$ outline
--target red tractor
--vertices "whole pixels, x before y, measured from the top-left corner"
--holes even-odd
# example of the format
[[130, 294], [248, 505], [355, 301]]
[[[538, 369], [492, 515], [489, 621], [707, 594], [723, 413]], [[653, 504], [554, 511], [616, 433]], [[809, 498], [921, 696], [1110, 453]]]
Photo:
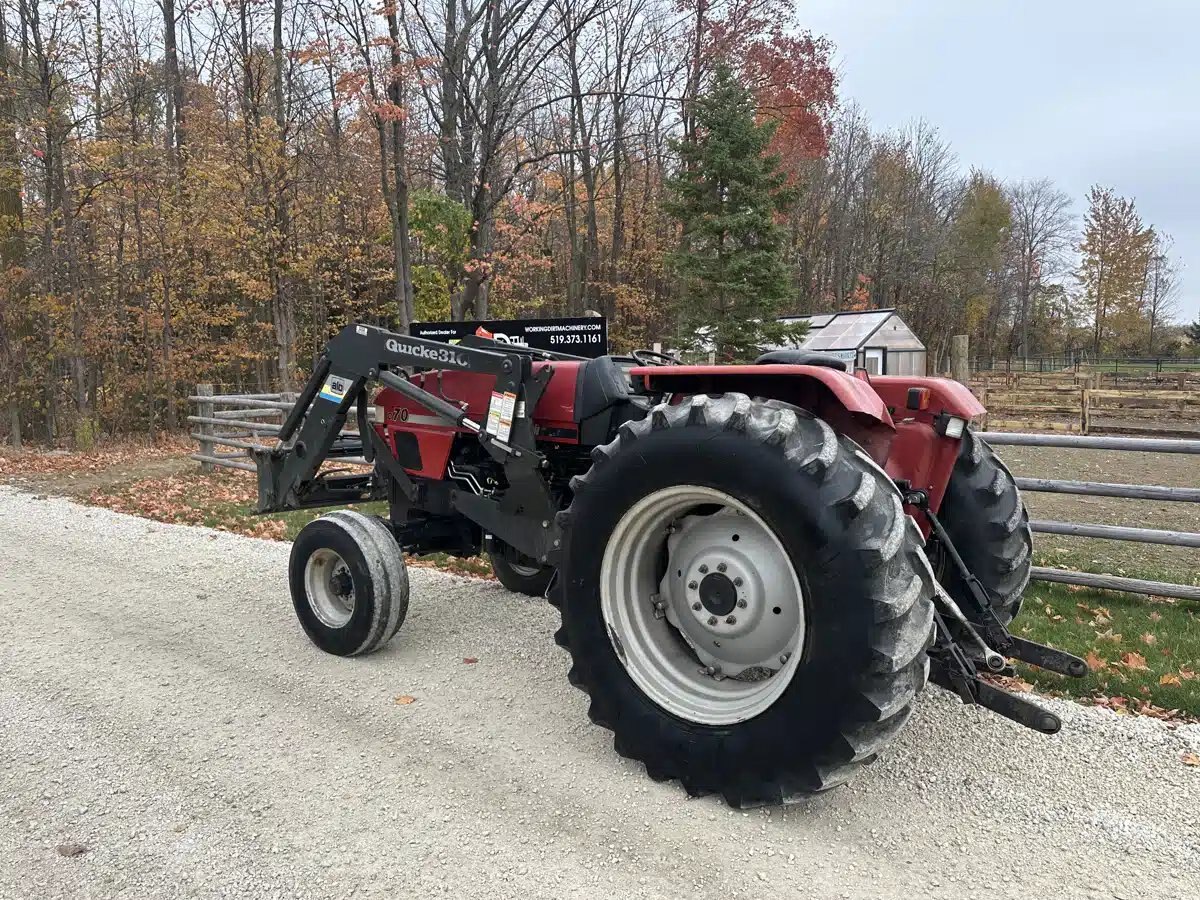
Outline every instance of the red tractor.
[[[348, 656], [375, 651], [396, 633], [406, 614], [410, 590], [403, 553], [490, 554], [501, 582], [514, 590], [546, 596], [562, 615], [556, 639], [571, 657], [570, 681], [590, 696], [590, 719], [613, 732], [617, 752], [641, 761], [656, 780], [678, 779], [690, 794], [720, 793], [736, 807], [783, 802], [842, 783], [877, 756], [903, 726], [928, 679], [1041, 732], [1058, 731], [1058, 718], [981, 676], [1011, 671], [1010, 658], [1075, 676], [1087, 673], [1083, 661], [1008, 633], [1030, 573], [1031, 538], [1027, 515], [1010, 472], [967, 426], [984, 409], [958, 382], [933, 378], [869, 377], [834, 358], [799, 350], [773, 351], [752, 365], [689, 366], [647, 351], [588, 360], [470, 337], [453, 346], [354, 324], [333, 339], [283, 426], [278, 446], [257, 451], [260, 512], [387, 500], [387, 519], [338, 510], [305, 526], [292, 547], [289, 584], [298, 618], [312, 641], [327, 652]], [[321, 471], [323, 461], [363, 456], [373, 471]], [[358, 438], [339, 436], [349, 416], [358, 418]]]

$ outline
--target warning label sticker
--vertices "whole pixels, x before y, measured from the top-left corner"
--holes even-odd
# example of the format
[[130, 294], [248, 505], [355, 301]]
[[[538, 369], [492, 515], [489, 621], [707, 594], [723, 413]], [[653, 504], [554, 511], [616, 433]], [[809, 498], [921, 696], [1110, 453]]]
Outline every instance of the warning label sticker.
[[511, 392], [505, 392], [502, 399], [499, 428], [496, 437], [503, 442], [509, 442], [511, 431], [516, 402], [516, 394]]
[[331, 374], [325, 382], [319, 394], [321, 398], [340, 404], [344, 399], [351, 383], [351, 379], [337, 375]]
[[488, 434], [499, 437], [504, 401], [504, 394], [494, 391], [492, 391], [486, 422], [484, 428]]

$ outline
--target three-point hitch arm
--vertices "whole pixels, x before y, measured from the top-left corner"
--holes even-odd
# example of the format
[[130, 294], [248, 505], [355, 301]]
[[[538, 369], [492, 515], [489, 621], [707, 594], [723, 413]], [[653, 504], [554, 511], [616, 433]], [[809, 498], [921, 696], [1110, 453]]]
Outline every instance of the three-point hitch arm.
[[[533, 374], [531, 352], [483, 341], [454, 345], [398, 334], [375, 326], [349, 325], [331, 340], [282, 426], [277, 445], [253, 451], [258, 469], [259, 513], [389, 499], [403, 507], [422, 505], [422, 486], [409, 477], [372, 426], [368, 415], [370, 386], [379, 383], [416, 401], [451, 425], [474, 434], [491, 457], [503, 467], [509, 486], [498, 499], [450, 489], [450, 507], [528, 556], [544, 561], [555, 548], [554, 505], [544, 474], [545, 458], [536, 450], [531, 414], [554, 372], [550, 365]], [[409, 381], [402, 370], [415, 367], [461, 370], [495, 377], [494, 394], [513, 396], [511, 430], [504, 440], [484, 422], [473, 421], [465, 410]], [[364, 474], [318, 473], [324, 460], [359, 456], [374, 464], [374, 472]], [[352, 408], [357, 416], [358, 442], [338, 437]]]

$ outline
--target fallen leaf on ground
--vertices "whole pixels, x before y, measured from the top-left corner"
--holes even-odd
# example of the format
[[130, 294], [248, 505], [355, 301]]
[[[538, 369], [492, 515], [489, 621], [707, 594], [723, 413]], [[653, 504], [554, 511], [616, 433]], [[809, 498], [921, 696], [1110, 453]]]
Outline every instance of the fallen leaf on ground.
[[395, 703], [398, 705], [409, 705], [415, 702], [416, 698], [410, 695], [402, 695], [395, 698]]
[[1151, 611], [1148, 617], [1150, 621], [1156, 622], [1161, 620], [1162, 615], [1156, 611]]
[[82, 844], [74, 843], [66, 843], [58, 846], [57, 851], [61, 856], [68, 857], [77, 857], [89, 851], [88, 848]]
[[1104, 632], [1097, 632], [1097, 639], [1102, 640], [1109, 640], [1119, 644], [1123, 639], [1123, 635], [1120, 633], [1114, 633], [1110, 627], [1109, 629]]
[[1120, 659], [1120, 664], [1127, 668], [1137, 670], [1149, 670], [1145, 658], [1140, 654], [1131, 651], [1123, 654]]
[[478, 658], [467, 657], [462, 660], [464, 664], [474, 664], [478, 662]]
[[1158, 682], [1161, 685], [1165, 686], [1169, 685], [1178, 686], [1182, 686], [1182, 680], [1178, 675], [1169, 673], [1161, 676]]
[[1155, 634], [1148, 632], [1141, 634], [1140, 641], [1148, 646], [1152, 646], [1157, 643], [1157, 638]]
[[1085, 661], [1092, 673], [1100, 672], [1106, 669], [1108, 665], [1104, 658], [1100, 657], [1095, 651], [1089, 650], [1085, 657]]
[[1200, 754], [1190, 751], [1182, 753], [1181, 760], [1185, 766], [1200, 767]]

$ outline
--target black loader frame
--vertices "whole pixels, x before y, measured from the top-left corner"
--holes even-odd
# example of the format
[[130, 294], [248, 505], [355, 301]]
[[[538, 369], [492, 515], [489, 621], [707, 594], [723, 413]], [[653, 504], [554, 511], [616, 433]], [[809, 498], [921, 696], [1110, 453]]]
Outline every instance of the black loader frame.
[[[483, 338], [468, 338], [458, 345], [402, 335], [373, 326], [355, 325], [344, 328], [329, 344], [283, 424], [277, 446], [254, 451], [258, 469], [259, 513], [390, 500], [394, 523], [414, 508], [445, 516], [456, 512], [531, 558], [548, 563], [560, 544], [554, 521], [557, 509], [543, 473], [548, 463], [536, 447], [530, 415], [554, 373], [552, 365], [533, 373], [533, 359], [576, 359], [568, 355], [498, 344]], [[372, 427], [368, 413], [369, 385], [379, 383], [417, 402], [451, 425], [473, 432], [486, 452], [502, 467], [509, 486], [498, 500], [462, 490], [449, 482], [413, 481]], [[456, 405], [416, 385], [394, 370], [421, 367], [467, 370], [496, 377], [495, 391], [517, 395], [509, 440], [501, 441]], [[375, 472], [363, 474], [317, 473], [324, 460], [360, 457], [376, 465]], [[338, 436], [353, 408], [361, 440], [348, 442]]]

